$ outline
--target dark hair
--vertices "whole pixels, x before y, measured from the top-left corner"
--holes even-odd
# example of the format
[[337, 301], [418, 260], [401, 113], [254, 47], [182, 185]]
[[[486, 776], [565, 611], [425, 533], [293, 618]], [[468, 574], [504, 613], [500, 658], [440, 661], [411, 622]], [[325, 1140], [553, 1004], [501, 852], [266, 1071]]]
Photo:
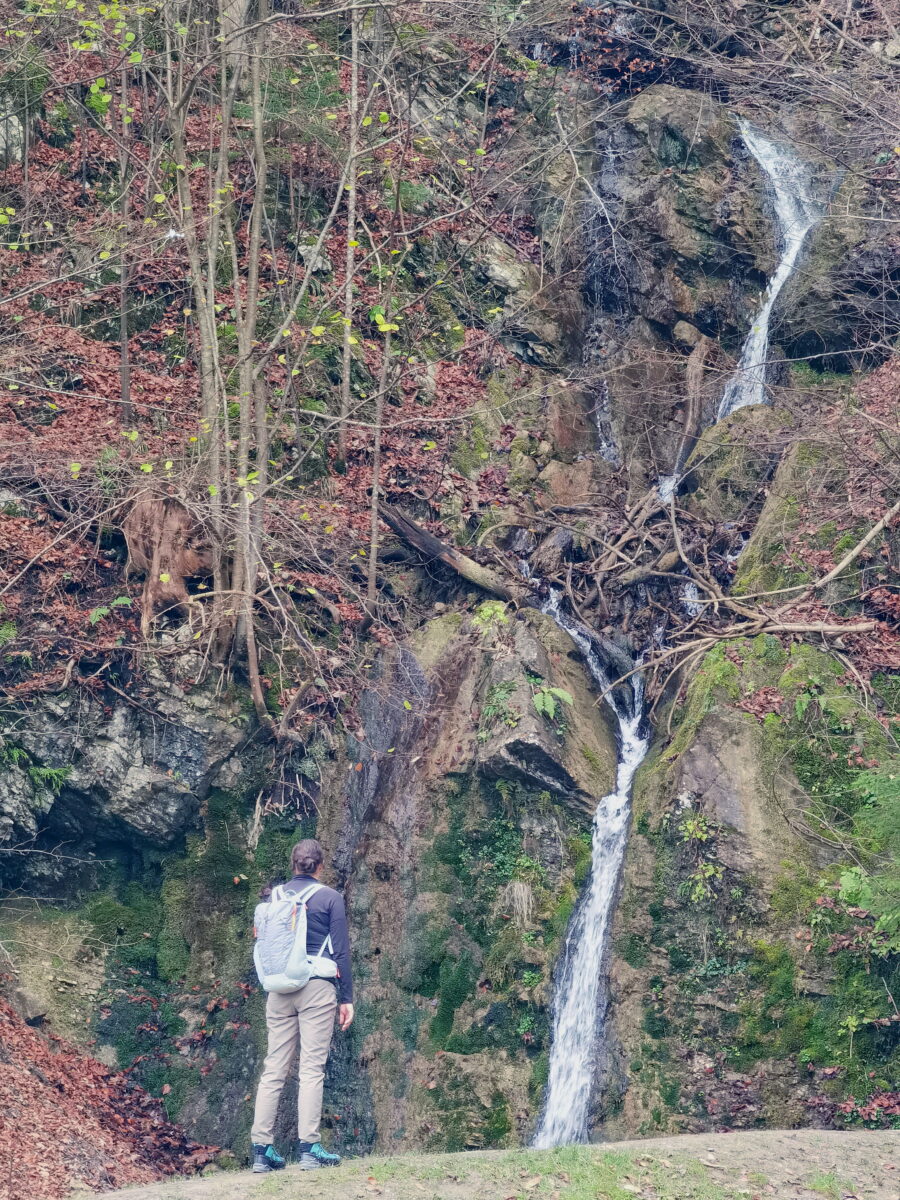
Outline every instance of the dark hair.
[[291, 869], [294, 875], [313, 875], [324, 859], [324, 852], [319, 842], [314, 839], [304, 839], [293, 846], [291, 853]]

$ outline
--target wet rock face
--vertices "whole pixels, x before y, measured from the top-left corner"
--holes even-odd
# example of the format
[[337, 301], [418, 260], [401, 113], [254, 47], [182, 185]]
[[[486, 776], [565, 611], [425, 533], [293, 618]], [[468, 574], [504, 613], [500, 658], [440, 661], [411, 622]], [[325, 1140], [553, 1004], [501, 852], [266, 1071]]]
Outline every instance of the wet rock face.
[[28, 721], [12, 726], [3, 733], [9, 768], [0, 774], [0, 844], [25, 843], [47, 852], [65, 843], [67, 856], [77, 847], [77, 866], [51, 853], [5, 857], [4, 870], [19, 883], [90, 875], [92, 860], [119, 844], [127, 855], [171, 845], [197, 821], [200, 804], [215, 775], [232, 756], [244, 735], [227, 703], [211, 713], [201, 692], [191, 700], [169, 689], [154, 696], [155, 716], [149, 705], [118, 702], [108, 709], [92, 698], [68, 692], [46, 699], [31, 710]]
[[[341, 1125], [395, 1150], [505, 1144], [527, 1136], [541, 1093], [531, 1082], [545, 1048], [550, 969], [574, 898], [574, 861], [587, 853], [586, 831], [597, 797], [613, 785], [616, 761], [614, 736], [574, 646], [548, 617], [524, 609], [486, 628], [452, 613], [437, 617], [414, 634], [407, 648], [387, 652], [359, 709], [360, 725], [348, 742], [349, 771], [334, 778], [323, 799], [319, 835], [338, 851], [354, 934], [355, 968], [360, 980], [360, 1013], [353, 1046], [334, 1066], [333, 1095], [342, 1111]], [[552, 721], [537, 711], [532, 693], [543, 681], [570, 694]]]
[[732, 282], [762, 257], [759, 267], [765, 270], [766, 242], [759, 195], [752, 175], [746, 179], [732, 152], [738, 129], [725, 108], [709, 97], [663, 85], [648, 89], [631, 102], [623, 119], [611, 119], [607, 130], [599, 134], [599, 189], [607, 203], [608, 223], [597, 222], [602, 246], [596, 290], [605, 297], [605, 307], [615, 304], [658, 325], [672, 326], [685, 319], [713, 336], [739, 319]]
[[[488, 669], [485, 696], [502, 691], [509, 695], [505, 702], [516, 715], [516, 723], [500, 722], [490, 728], [478, 751], [478, 767], [489, 779], [516, 780], [537, 791], [549, 791], [557, 802], [568, 804], [591, 819], [599, 796], [612, 789], [615, 780], [616, 758], [615, 740], [603, 712], [593, 711], [592, 694], [586, 683], [586, 673], [579, 662], [568, 657], [572, 649], [550, 620], [535, 612], [516, 626], [510, 654], [493, 656]], [[573, 727], [564, 737], [535, 708], [529, 674], [534, 678], [553, 679], [573, 695], [572, 706], [560, 701], [560, 717]]]

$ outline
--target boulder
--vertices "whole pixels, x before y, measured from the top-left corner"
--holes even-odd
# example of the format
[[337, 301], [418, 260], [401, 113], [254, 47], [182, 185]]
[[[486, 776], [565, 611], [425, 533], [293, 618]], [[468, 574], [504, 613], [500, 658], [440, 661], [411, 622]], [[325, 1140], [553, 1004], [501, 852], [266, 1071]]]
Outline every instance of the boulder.
[[13, 113], [0, 114], [0, 167], [4, 168], [20, 162], [24, 153], [25, 141], [25, 127], [21, 119]]
[[[507, 707], [517, 718], [514, 724], [501, 721], [489, 728], [478, 750], [479, 769], [490, 778], [514, 780], [535, 791], [548, 791], [553, 799], [593, 817], [599, 798], [614, 787], [617, 755], [612, 718], [607, 705], [597, 706], [591, 682], [575, 646], [550, 618], [531, 609], [516, 626], [511, 654], [492, 657], [486, 679], [485, 697], [498, 688], [508, 692]], [[572, 705], [560, 701], [557, 724], [536, 710], [529, 675], [566, 690], [573, 697]]]
[[594, 480], [594, 465], [592, 460], [584, 459], [568, 464], [553, 458], [538, 476], [539, 489], [534, 496], [539, 507], [547, 508], [556, 505], [575, 505], [591, 503], [596, 491]]

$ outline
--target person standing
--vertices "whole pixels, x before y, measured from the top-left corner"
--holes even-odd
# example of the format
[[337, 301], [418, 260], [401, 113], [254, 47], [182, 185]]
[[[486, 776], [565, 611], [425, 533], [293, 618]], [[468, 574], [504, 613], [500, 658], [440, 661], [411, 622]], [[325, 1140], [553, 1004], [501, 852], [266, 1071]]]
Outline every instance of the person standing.
[[293, 846], [290, 865], [293, 877], [285, 884], [269, 891], [268, 905], [279, 904], [293, 914], [289, 928], [296, 929], [298, 908], [303, 907], [306, 929], [306, 951], [311, 977], [296, 990], [268, 990], [266, 1010], [268, 1049], [257, 1091], [251, 1136], [254, 1172], [261, 1173], [285, 1167], [285, 1160], [273, 1146], [274, 1128], [279, 1100], [299, 1044], [298, 1142], [297, 1153], [301, 1170], [339, 1165], [341, 1157], [326, 1150], [319, 1141], [325, 1071], [336, 1013], [340, 1030], [348, 1030], [354, 1018], [353, 991], [348, 929], [344, 901], [337, 891], [321, 883], [324, 855], [320, 842], [307, 838]]

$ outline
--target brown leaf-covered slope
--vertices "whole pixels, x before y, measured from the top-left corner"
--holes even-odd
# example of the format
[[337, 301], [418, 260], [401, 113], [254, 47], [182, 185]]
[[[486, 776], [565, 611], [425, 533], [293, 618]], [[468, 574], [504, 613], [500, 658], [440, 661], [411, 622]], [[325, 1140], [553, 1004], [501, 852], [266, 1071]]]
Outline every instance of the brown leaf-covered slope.
[[212, 1158], [213, 1148], [197, 1145], [166, 1119], [160, 1103], [132, 1083], [127, 1073], [118, 1073], [57, 1037], [46, 1038], [26, 1023], [0, 998], [0, 1195], [5, 1200], [57, 1200], [80, 1186], [102, 1191], [138, 1183], [149, 1183], [172, 1174], [197, 1171]]

